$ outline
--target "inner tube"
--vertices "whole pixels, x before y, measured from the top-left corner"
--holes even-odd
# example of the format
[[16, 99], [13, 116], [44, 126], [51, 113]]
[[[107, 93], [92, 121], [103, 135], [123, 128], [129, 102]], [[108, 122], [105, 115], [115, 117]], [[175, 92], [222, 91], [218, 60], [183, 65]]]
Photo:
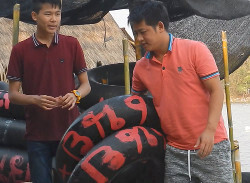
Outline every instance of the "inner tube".
[[154, 129], [140, 126], [136, 126], [122, 130], [121, 130], [109, 136], [93, 147], [81, 161], [77, 165], [73, 171], [67, 183], [80, 183], [84, 182], [93, 183], [125, 183], [129, 182], [138, 183], [164, 183], [164, 175], [165, 167], [164, 169], [165, 143], [165, 139], [163, 135]]
[[24, 120], [17, 120], [9, 118], [0, 117], [0, 144], [10, 147], [14, 147], [24, 149], [26, 149], [26, 142], [24, 138], [26, 126], [26, 124]]
[[0, 82], [0, 91], [9, 91], [9, 87], [8, 83], [1, 81]]
[[[111, 98], [117, 96], [123, 95], [125, 94], [124, 73], [124, 65], [123, 63], [119, 63], [117, 64], [113, 64], [102, 66], [95, 68], [91, 69], [87, 71], [90, 85], [91, 87], [91, 92], [85, 97], [80, 100], [80, 104], [78, 105], [81, 109], [85, 109], [85, 110], [103, 100]], [[130, 64], [129, 62], [129, 71], [130, 79], [132, 79], [133, 70], [135, 65], [135, 62], [131, 62]], [[131, 80], [130, 83], [132, 83]]]
[[250, 183], [250, 172], [242, 172], [242, 183]]
[[30, 182], [30, 173], [28, 160], [28, 156], [26, 151], [15, 148], [0, 146], [0, 183], [13, 183]]
[[80, 115], [72, 124], [67, 130], [64, 135], [58, 147], [56, 157], [56, 168], [61, 179], [66, 182], [77, 164], [88, 152], [92, 148], [99, 142], [113, 133], [120, 130], [135, 126], [141, 126], [150, 127], [155, 129], [161, 132], [161, 128], [159, 118], [156, 111], [154, 107], [152, 98], [148, 96], [138, 96], [124, 95], [122, 96], [117, 96], [103, 101], [93, 106]]
[[17, 105], [10, 102], [9, 97], [8, 91], [0, 91], [0, 115], [1, 117], [5, 117], [17, 119], [25, 119], [24, 108], [25, 107], [21, 105]]

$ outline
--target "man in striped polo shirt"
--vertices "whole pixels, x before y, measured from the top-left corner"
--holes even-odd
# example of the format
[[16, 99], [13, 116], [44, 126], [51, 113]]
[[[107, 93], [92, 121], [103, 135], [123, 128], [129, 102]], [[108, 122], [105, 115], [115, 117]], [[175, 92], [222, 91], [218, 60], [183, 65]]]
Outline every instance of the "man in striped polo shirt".
[[200, 182], [207, 183], [233, 183], [231, 160], [230, 146], [221, 113], [223, 102], [223, 90], [220, 81], [218, 69], [211, 53], [208, 49], [205, 44], [197, 41], [176, 38], [168, 32], [169, 19], [167, 11], [162, 2], [154, 1], [141, 1], [132, 8], [128, 18], [136, 37], [147, 52], [144, 57], [138, 60], [134, 69], [132, 84], [132, 93], [137, 95], [144, 94], [147, 90], [152, 94], [154, 104], [160, 119], [162, 129], [166, 135], [167, 143], [165, 159], [166, 170], [165, 171], [165, 182], [172, 183]]
[[[57, 147], [63, 135], [69, 126], [80, 114], [75, 103], [79, 102], [80, 98], [86, 96], [90, 91], [90, 86], [88, 80], [86, 65], [81, 47], [77, 39], [69, 36], [65, 36], [57, 33], [60, 25], [61, 15], [61, 0], [33, 0], [33, 8], [32, 17], [37, 25], [37, 30], [31, 37], [21, 42], [14, 46], [11, 53], [7, 77], [9, 80], [10, 101], [17, 104], [25, 105], [26, 129], [25, 137], [27, 140], [27, 146], [32, 183], [52, 183], [51, 173], [52, 165], [52, 158], [56, 153]], [[77, 75], [80, 82], [79, 88], [75, 91], [75, 86], [73, 73]], [[22, 84], [23, 93], [19, 93], [19, 89]]]

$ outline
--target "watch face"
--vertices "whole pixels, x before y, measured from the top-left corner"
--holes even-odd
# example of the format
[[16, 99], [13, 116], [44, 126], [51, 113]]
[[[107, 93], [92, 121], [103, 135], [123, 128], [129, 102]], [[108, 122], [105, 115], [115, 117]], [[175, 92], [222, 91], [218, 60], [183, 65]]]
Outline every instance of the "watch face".
[[79, 91], [74, 92], [76, 93], [76, 95], [80, 96], [80, 95]]

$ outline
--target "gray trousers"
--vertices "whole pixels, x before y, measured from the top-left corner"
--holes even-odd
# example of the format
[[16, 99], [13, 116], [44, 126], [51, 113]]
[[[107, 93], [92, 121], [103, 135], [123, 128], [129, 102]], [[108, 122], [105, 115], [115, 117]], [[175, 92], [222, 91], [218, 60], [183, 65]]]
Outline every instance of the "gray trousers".
[[227, 139], [214, 145], [213, 149], [210, 155], [209, 155], [203, 159], [200, 159], [195, 150], [181, 150], [168, 145], [167, 145], [166, 149], [165, 162], [165, 178], [164, 182], [167, 183], [233, 183], [233, 175], [231, 159], [231, 154], [230, 143]]

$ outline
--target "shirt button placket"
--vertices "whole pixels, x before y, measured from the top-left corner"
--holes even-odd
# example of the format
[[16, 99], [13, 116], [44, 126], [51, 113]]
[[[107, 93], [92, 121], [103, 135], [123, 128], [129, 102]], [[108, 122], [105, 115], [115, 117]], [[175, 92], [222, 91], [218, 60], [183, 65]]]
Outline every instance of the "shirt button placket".
[[46, 61], [48, 61], [48, 56], [49, 58], [48, 54], [49, 56], [49, 52], [47, 48], [46, 51]]
[[165, 66], [162, 66], [162, 76], [164, 77], [165, 76], [165, 72], [166, 70]]

